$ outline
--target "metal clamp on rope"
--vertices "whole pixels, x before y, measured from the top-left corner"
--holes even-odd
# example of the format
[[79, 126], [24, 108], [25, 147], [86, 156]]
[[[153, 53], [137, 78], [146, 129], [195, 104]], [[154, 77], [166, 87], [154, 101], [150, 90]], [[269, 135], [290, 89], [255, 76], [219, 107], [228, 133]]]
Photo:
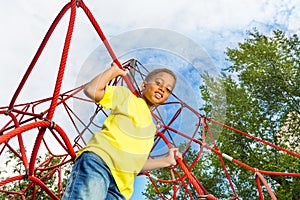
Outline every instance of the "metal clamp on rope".
[[79, 2], [82, 0], [76, 0], [76, 6], [79, 7]]
[[199, 198], [196, 200], [207, 200], [207, 195], [202, 195], [197, 197]]
[[163, 125], [162, 124], [158, 122], [156, 126], [156, 129], [157, 131], [163, 127]]
[[50, 120], [46, 118], [43, 118], [44, 120], [50, 123], [49, 128], [51, 129], [55, 129], [56, 125], [56, 123], [55, 122]]
[[28, 167], [27, 169], [26, 167], [25, 172], [24, 180], [28, 180], [29, 177], [28, 172]]
[[39, 117], [37, 118], [41, 119], [45, 119], [42, 117], [44, 116], [44, 112], [41, 112]]
[[7, 115], [14, 109], [7, 109], [4, 114]]

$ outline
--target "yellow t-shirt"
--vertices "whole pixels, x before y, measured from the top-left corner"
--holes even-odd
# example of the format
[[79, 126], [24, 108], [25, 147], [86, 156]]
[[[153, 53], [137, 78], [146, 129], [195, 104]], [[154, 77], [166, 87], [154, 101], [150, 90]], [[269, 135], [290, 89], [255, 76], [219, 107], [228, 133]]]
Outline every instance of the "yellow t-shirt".
[[152, 147], [156, 130], [149, 108], [144, 100], [135, 96], [127, 88], [120, 86], [107, 86], [105, 90], [105, 94], [103, 98], [99, 103], [106, 109], [110, 109], [111, 113], [104, 122], [101, 131], [93, 134], [93, 136], [84, 148], [79, 151], [78, 156], [79, 156], [85, 151], [92, 151], [102, 158], [110, 169], [120, 191], [125, 197], [126, 199], [130, 199], [133, 191], [133, 185], [135, 176], [140, 172], [148, 157], [150, 151]]

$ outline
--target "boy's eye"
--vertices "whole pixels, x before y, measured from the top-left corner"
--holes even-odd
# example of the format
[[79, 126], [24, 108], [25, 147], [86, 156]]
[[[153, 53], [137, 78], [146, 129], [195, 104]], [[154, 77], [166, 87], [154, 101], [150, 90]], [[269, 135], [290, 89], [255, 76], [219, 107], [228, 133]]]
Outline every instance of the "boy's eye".
[[[159, 80], [155, 80], [155, 84], [158, 86], [163, 86], [163, 82], [164, 81]], [[165, 87], [167, 92], [170, 93], [172, 92], [172, 88], [168, 87], [166, 87], [164, 86]]]
[[161, 85], [161, 81], [155, 81], [156, 85]]

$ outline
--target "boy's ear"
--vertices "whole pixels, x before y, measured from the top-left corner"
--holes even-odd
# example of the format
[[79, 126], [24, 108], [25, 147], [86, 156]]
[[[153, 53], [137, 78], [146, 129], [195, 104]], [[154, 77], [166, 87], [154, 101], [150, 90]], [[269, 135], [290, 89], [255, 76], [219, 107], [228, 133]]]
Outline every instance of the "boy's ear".
[[147, 83], [144, 81], [143, 80], [141, 87], [143, 88], [141, 89], [145, 89]]

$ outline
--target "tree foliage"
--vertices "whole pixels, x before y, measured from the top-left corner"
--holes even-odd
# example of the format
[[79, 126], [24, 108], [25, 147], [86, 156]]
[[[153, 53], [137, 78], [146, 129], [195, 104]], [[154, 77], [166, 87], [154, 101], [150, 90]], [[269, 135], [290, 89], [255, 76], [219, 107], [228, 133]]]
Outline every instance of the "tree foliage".
[[[35, 163], [41, 167], [46, 166], [49, 168], [41, 171], [36, 170], [36, 176], [41, 179], [50, 190], [57, 194], [59, 185], [58, 184], [58, 176], [55, 172], [58, 170], [64, 170], [64, 175], [62, 178], [62, 187], [65, 188], [67, 181], [67, 176], [69, 173], [70, 164], [66, 164], [61, 167], [54, 167], [61, 163], [61, 158], [57, 157], [53, 157], [46, 153], [43, 157], [39, 156]], [[2, 187], [1, 186], [1, 190], [6, 191], [18, 192], [24, 195], [25, 199], [30, 199], [34, 196], [35, 199], [51, 199], [47, 194], [47, 193], [41, 190], [39, 186], [34, 184], [30, 181], [25, 178], [25, 179], [7, 184]], [[13, 153], [10, 151], [8, 151], [8, 156], [5, 163], [7, 170], [1, 170], [0, 175], [0, 181], [12, 176], [15, 174], [18, 175], [26, 174], [26, 169], [24, 168], [23, 161]], [[10, 199], [12, 196], [15, 199], [22, 199], [21, 195], [14, 194], [5, 192], [0, 192], [0, 199]], [[52, 167], [58, 168], [56, 170], [52, 168]]]
[[[223, 87], [226, 92], [226, 118], [225, 123], [230, 126], [251, 134], [264, 140], [289, 149], [295, 152], [300, 133], [299, 125], [300, 107], [300, 44], [298, 36], [294, 35], [287, 37], [284, 32], [278, 30], [274, 31], [272, 36], [265, 36], [254, 30], [253, 32], [249, 32], [249, 38], [244, 43], [240, 43], [236, 49], [227, 49], [228, 61], [232, 64], [226, 68], [218, 80], [211, 80], [208, 75], [203, 77], [207, 84], [200, 89], [204, 92], [208, 93], [205, 100], [206, 104], [202, 109], [208, 111], [207, 114], [214, 114], [209, 112], [212, 107], [210, 98], [217, 98], [218, 94], [213, 92], [207, 85], [216, 84]], [[218, 142], [221, 151], [255, 168], [269, 171], [292, 172], [300, 173], [300, 159], [281, 152], [275, 149], [257, 142], [251, 139], [231, 132], [227, 130], [223, 130]], [[265, 177], [273, 189], [279, 199], [300, 199], [299, 191], [300, 179], [280, 176], [267, 176]], [[240, 197], [247, 199], [250, 197], [258, 199], [258, 195], [252, 172], [246, 171], [235, 165], [230, 165], [229, 170], [233, 176], [235, 181], [235, 186]], [[212, 164], [215, 171], [216, 164]], [[266, 191], [264, 196], [268, 197]], [[289, 139], [294, 137], [294, 141]], [[218, 176], [217, 172], [213, 176]], [[282, 141], [290, 141], [283, 143]]]

